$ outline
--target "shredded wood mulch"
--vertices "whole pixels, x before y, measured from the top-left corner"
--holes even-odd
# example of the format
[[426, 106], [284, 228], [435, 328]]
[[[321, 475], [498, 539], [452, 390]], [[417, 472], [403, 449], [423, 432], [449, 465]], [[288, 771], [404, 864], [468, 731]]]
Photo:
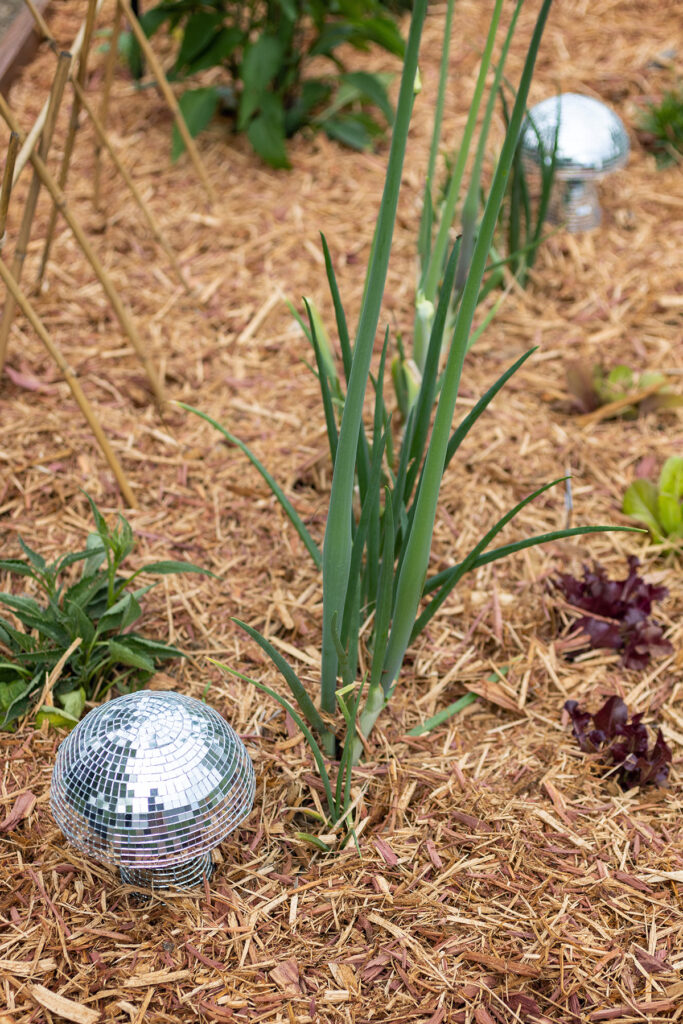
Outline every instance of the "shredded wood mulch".
[[[203, 422], [171, 405], [162, 421], [154, 409], [144, 374], [79, 250], [62, 222], [37, 310], [76, 371], [130, 479], [139, 507], [127, 513], [139, 539], [131, 566], [150, 558], [182, 557], [212, 569], [219, 579], [168, 577], [147, 595], [141, 631], [178, 643], [189, 655], [154, 684], [208, 698], [244, 736], [258, 775], [253, 815], [217, 853], [218, 869], [205, 893], [138, 901], [130, 888], [65, 844], [48, 811], [49, 780], [60, 733], [25, 720], [15, 734], [0, 734], [4, 760], [0, 798], [0, 1024], [127, 1022], [477, 1022], [672, 1022], [683, 1018], [683, 838], [681, 793], [683, 610], [680, 553], [664, 554], [639, 534], [602, 534], [532, 550], [468, 576], [415, 646], [353, 783], [358, 846], [325, 855], [297, 838], [322, 800], [310, 757], [294, 728], [262, 695], [215, 669], [211, 656], [280, 688], [281, 680], [230, 619], [237, 615], [267, 634], [315, 690], [319, 671], [320, 583], [302, 546], [255, 470]], [[95, 136], [85, 122], [79, 134], [67, 195], [133, 314], [173, 398], [199, 406], [248, 443], [285, 488], [316, 537], [322, 539], [330, 476], [324, 428], [306, 342], [284, 303], [309, 294], [332, 324], [318, 234], [326, 233], [349, 316], [357, 316], [387, 152], [358, 155], [315, 135], [291, 141], [292, 172], [264, 168], [227, 121], [214, 123], [199, 147], [221, 201], [212, 209], [187, 157], [169, 164], [171, 115], [155, 89], [136, 91], [121, 67], [114, 83], [109, 135], [201, 295], [188, 299], [110, 164], [105, 161], [105, 210], [91, 207]], [[460, 414], [530, 345], [540, 347], [481, 420], [445, 479], [433, 550], [434, 571], [457, 561], [504, 510], [549, 479], [572, 472], [575, 523], [624, 523], [620, 498], [644, 459], [654, 475], [667, 455], [682, 453], [680, 414], [582, 423], [570, 411], [565, 368], [572, 359], [663, 371], [681, 393], [683, 195], [679, 168], [658, 171], [633, 130], [639, 108], [675, 81], [671, 50], [683, 44], [674, 1], [558, 4], [550, 17], [530, 101], [564, 90], [603, 97], [623, 117], [633, 142], [629, 166], [600, 185], [605, 217], [601, 229], [578, 236], [557, 230], [543, 245], [527, 291], [513, 292], [465, 363]], [[22, 317], [12, 329], [8, 368], [0, 383], [0, 528], [4, 556], [17, 555], [19, 535], [48, 557], [80, 546], [91, 527], [83, 487], [109, 515], [122, 507], [115, 483], [64, 382]], [[566, 660], [573, 616], [548, 587], [549, 578], [599, 560], [615, 579], [624, 576], [628, 554], [638, 554], [645, 579], [670, 589], [655, 614], [675, 652], [641, 673], [621, 668], [614, 652], [596, 651]], [[580, 751], [561, 707], [569, 697], [595, 711], [614, 692], [662, 730], [674, 756], [668, 788], [621, 791], [605, 766]], [[437, 79], [443, 4], [431, 5], [423, 46], [423, 90], [416, 105], [384, 312], [393, 332], [410, 336], [419, 204]], [[462, 0], [458, 5], [445, 140], [454, 147], [462, 129], [491, 5]], [[55, 59], [45, 47], [13, 87], [11, 105], [28, 129], [48, 93]], [[508, 527], [503, 540], [565, 525], [562, 487], [545, 494]], [[427, 736], [409, 738], [408, 731], [468, 690], [480, 696], [467, 710]], [[53, 4], [50, 26], [61, 47], [75, 38], [85, 3]], [[50, 206], [40, 202], [23, 280], [35, 277]], [[508, 71], [517, 79], [534, 12], [526, 5]], [[6, 252], [11, 252], [29, 179], [24, 173], [12, 204]], [[93, 50], [89, 93], [98, 95], [104, 56]], [[367, 54], [357, 65], [399, 71], [383, 54]], [[99, 26], [110, 24], [113, 4], [105, 3]], [[55, 167], [66, 116], [55, 134]]]

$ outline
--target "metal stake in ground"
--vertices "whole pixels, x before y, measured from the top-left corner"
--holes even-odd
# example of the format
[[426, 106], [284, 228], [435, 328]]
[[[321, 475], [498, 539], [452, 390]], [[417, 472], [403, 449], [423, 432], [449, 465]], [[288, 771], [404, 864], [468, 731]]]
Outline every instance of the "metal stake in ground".
[[[109, 276], [92, 247], [85, 233], [69, 208], [65, 197], [44, 162], [36, 152], [31, 152], [30, 159], [42, 182], [49, 193], [55, 205], [66, 221], [104, 289], [122, 328], [128, 337], [144, 368], [159, 408], [163, 407], [164, 397], [161, 381], [149, 357], [129, 312], [123, 303]], [[23, 135], [11, 110], [4, 97], [0, 93], [0, 114], [11, 130]]]

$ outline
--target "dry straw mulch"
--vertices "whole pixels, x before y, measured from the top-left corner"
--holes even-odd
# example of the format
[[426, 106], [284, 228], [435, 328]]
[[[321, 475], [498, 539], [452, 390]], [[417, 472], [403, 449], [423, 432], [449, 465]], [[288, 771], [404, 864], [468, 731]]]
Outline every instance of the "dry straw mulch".
[[[245, 736], [259, 779], [255, 812], [220, 853], [220, 866], [206, 893], [139, 904], [118, 880], [65, 845], [48, 812], [49, 778], [59, 735], [26, 724], [0, 739], [5, 754], [0, 799], [1, 1024], [53, 1022], [370, 1022], [670, 1022], [683, 1018], [681, 765], [681, 563], [632, 534], [599, 535], [526, 553], [468, 578], [417, 644], [355, 784], [360, 849], [326, 857], [295, 839], [307, 820], [298, 810], [318, 798], [312, 765], [298, 736], [262, 696], [222, 675], [205, 660], [214, 655], [277, 686], [275, 674], [230, 620], [236, 614], [271, 636], [315, 688], [319, 665], [320, 587], [303, 549], [257, 474], [205, 424], [173, 407], [162, 423], [150, 403], [144, 376], [80, 253], [62, 225], [38, 308], [100, 414], [135, 489], [139, 507], [128, 514], [140, 542], [135, 557], [183, 557], [216, 571], [219, 580], [169, 578], [147, 596], [145, 630], [185, 647], [190, 658], [158, 683], [209, 698]], [[322, 535], [329, 477], [325, 438], [306, 346], [283, 299], [311, 295], [331, 320], [317, 231], [326, 233], [350, 315], [356, 316], [387, 154], [357, 155], [317, 137], [293, 140], [291, 173], [275, 173], [262, 166], [228, 124], [215, 124], [199, 147], [221, 201], [211, 210], [186, 157], [169, 166], [170, 114], [155, 91], [136, 92], [120, 70], [111, 113], [111, 137], [202, 295], [198, 304], [181, 292], [117, 176], [107, 168], [105, 218], [92, 210], [93, 137], [87, 125], [80, 133], [68, 193], [163, 370], [169, 394], [205, 409], [248, 442], [286, 488], [318, 538]], [[502, 511], [566, 467], [574, 474], [574, 522], [623, 522], [619, 501], [640, 460], [681, 452], [680, 418], [674, 415], [580, 426], [568, 410], [564, 375], [568, 358], [664, 370], [680, 392], [683, 210], [679, 168], [658, 172], [632, 132], [638, 106], [672, 85], [671, 48], [682, 46], [675, 2], [557, 3], [547, 30], [530, 99], [569, 89], [605, 98], [629, 124], [634, 149], [628, 168], [603, 184], [604, 224], [589, 235], [554, 234], [543, 247], [529, 289], [511, 297], [466, 362], [461, 412], [531, 343], [540, 347], [482, 420], [444, 484], [434, 547], [435, 570], [458, 558]], [[109, 513], [122, 506], [111, 477], [63, 382], [21, 317], [12, 331], [9, 370], [0, 383], [0, 527], [5, 555], [16, 554], [18, 534], [48, 556], [80, 545], [90, 525], [82, 487]], [[555, 643], [562, 617], [545, 587], [549, 575], [598, 559], [622, 577], [628, 553], [639, 554], [647, 580], [666, 583], [671, 593], [658, 614], [676, 653], [642, 674], [624, 670], [608, 651], [568, 663]], [[675, 755], [669, 789], [623, 792], [575, 745], [560, 709], [568, 696], [597, 707], [613, 691], [662, 727]], [[384, 309], [393, 331], [410, 332], [416, 230], [444, 8], [435, 2], [424, 34], [422, 92], [416, 108]], [[460, 0], [446, 124], [448, 143], [457, 144], [491, 5]], [[27, 128], [44, 100], [55, 58], [43, 51], [12, 89], [13, 108]], [[564, 525], [563, 494], [551, 491], [507, 529], [508, 538]], [[406, 731], [469, 689], [482, 698], [428, 738], [409, 739]], [[85, 4], [53, 4], [52, 28], [61, 46], [74, 38]], [[35, 273], [48, 207], [41, 199], [24, 279]], [[516, 78], [534, 12], [524, 10], [509, 73]], [[102, 54], [94, 54], [91, 92], [101, 81]], [[365, 66], [397, 68], [382, 55], [369, 54]], [[7, 236], [16, 237], [18, 203]]]

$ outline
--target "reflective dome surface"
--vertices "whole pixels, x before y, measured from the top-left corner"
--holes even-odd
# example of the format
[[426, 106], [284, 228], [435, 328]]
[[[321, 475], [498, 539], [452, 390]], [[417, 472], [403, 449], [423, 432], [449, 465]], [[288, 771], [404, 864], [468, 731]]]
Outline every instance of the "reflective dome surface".
[[210, 875], [210, 852], [248, 815], [254, 800], [255, 780], [252, 763], [242, 741], [219, 713], [200, 701], [174, 692], [143, 691], [112, 700], [90, 712], [59, 746], [52, 778], [51, 809], [58, 826], [75, 846], [98, 861], [121, 867], [124, 880], [153, 878], [155, 869], [167, 884], [195, 884], [188, 862], [193, 860]]
[[523, 155], [533, 163], [540, 165], [542, 158], [540, 138], [546, 164], [550, 164], [558, 121], [559, 125], [557, 141], [556, 177], [566, 179], [573, 178], [582, 179], [597, 178], [623, 165], [628, 158], [629, 148], [628, 136], [621, 120], [611, 109], [593, 98], [572, 93], [566, 93], [545, 100], [533, 107], [520, 130]]

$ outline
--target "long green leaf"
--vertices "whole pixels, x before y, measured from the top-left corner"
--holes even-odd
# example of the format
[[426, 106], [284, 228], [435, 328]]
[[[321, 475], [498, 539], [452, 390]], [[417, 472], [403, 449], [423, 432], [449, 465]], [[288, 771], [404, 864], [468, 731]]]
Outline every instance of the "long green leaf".
[[467, 693], [457, 700], [441, 710], [420, 725], [408, 731], [407, 735], [415, 737], [425, 735], [474, 702], [478, 699], [477, 695], [473, 693]]
[[293, 696], [309, 724], [321, 737], [330, 731], [329, 730], [298, 677], [289, 664], [268, 640], [255, 629], [239, 619], [233, 617], [233, 621], [253, 639], [267, 655], [283, 676]]
[[429, 263], [423, 268], [422, 289], [426, 297], [433, 302], [436, 296], [447, 249], [450, 231], [454, 218], [462, 181], [478, 117], [486, 80], [490, 67], [494, 43], [503, 5], [502, 0], [497, 0], [491, 20], [486, 42], [481, 60], [477, 79], [455, 165], [451, 175], [440, 219], [439, 227]]
[[416, 502], [414, 521], [418, 528], [412, 528], [398, 581], [395, 614], [383, 668], [383, 690], [388, 693], [395, 681], [411, 636], [425, 580], [430, 551], [438, 497], [463, 362], [480, 287], [523, 117], [532, 74], [551, 0], [544, 0], [529, 47], [511, 120], [496, 170], [473, 253], [468, 275], [457, 316], [453, 339], [447, 361], [431, 439], [425, 460], [422, 483]]
[[321, 706], [326, 711], [334, 714], [338, 659], [330, 628], [334, 617], [341, 621], [348, 585], [352, 546], [352, 506], [357, 453], [364, 399], [390, 255], [404, 158], [413, 103], [419, 44], [427, 7], [427, 0], [415, 0], [401, 83], [383, 196], [380, 207], [371, 262], [369, 266], [340, 430], [338, 447], [331, 488], [328, 517], [323, 546], [323, 632], [321, 686]]
[[445, 465], [448, 466], [463, 440], [468, 434], [474, 424], [504, 385], [533, 353], [538, 349], [534, 347], [526, 352], [507, 369], [477, 402], [471, 410], [463, 419], [451, 436], [447, 447]]
[[338, 810], [332, 790], [323, 755], [312, 733], [291, 704], [283, 697], [266, 685], [252, 678], [233, 669], [224, 663], [213, 659], [209, 659], [213, 664], [237, 678], [249, 683], [272, 698], [286, 710], [303, 735], [315, 760], [323, 785], [331, 818], [333, 823], [337, 821], [339, 816]]
[[[473, 571], [485, 565], [510, 556], [524, 549], [581, 535], [603, 532], [647, 532], [629, 527], [607, 526], [586, 526], [548, 532], [495, 548], [478, 555], [467, 571]], [[415, 624], [415, 636], [419, 634], [438, 609], [447, 595], [463, 574], [461, 570], [462, 562], [432, 577], [425, 585], [425, 595], [441, 585], [442, 589], [424, 611]]]
[[312, 311], [308, 300], [303, 298], [309, 318], [311, 344], [314, 350], [318, 372], [318, 379], [322, 400], [332, 467], [334, 466], [338, 442], [338, 434], [333, 403], [329, 385], [328, 373], [318, 339], [318, 335]]
[[203, 419], [214, 427], [232, 444], [238, 447], [247, 457], [259, 472], [268, 485], [290, 520], [312, 558], [317, 568], [321, 568], [322, 564], [321, 552], [299, 516], [277, 482], [245, 444], [209, 415], [183, 402], [177, 402], [179, 406]]

